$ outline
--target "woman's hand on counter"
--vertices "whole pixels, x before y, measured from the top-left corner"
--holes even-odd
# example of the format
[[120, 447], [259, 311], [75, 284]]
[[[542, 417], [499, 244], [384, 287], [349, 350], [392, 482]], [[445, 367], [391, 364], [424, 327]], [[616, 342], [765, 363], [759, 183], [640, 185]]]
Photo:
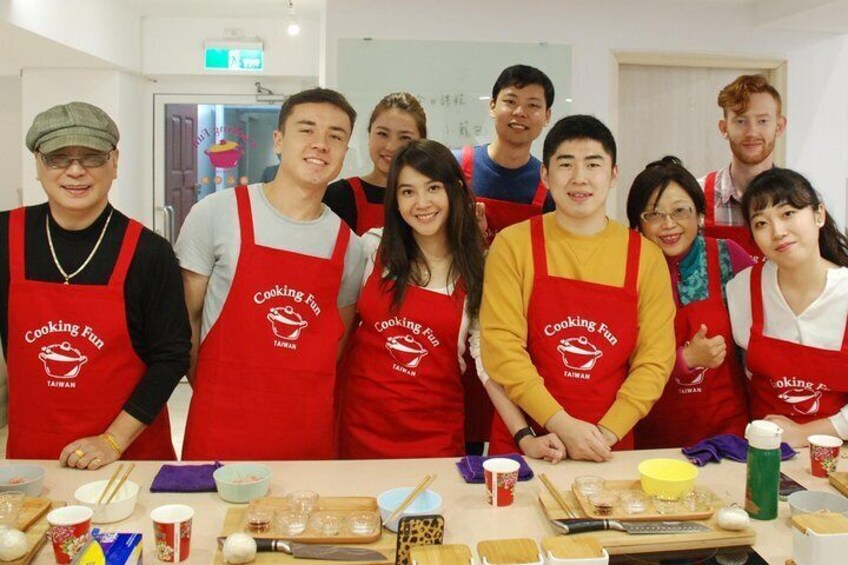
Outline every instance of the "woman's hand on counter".
[[107, 442], [102, 436], [91, 436], [76, 440], [65, 446], [61, 453], [59, 461], [60, 465], [73, 468], [95, 470], [115, 461], [118, 459], [118, 454]]
[[794, 448], [800, 448], [808, 446], [809, 443], [807, 439], [810, 435], [820, 434], [829, 435], [836, 437], [840, 437], [829, 418], [823, 418], [803, 424], [798, 423], [784, 416], [771, 414], [766, 416], [764, 419], [777, 425], [783, 429], [782, 441]]
[[557, 463], [567, 456], [567, 451], [565, 445], [555, 433], [549, 433], [540, 437], [526, 436], [521, 439], [519, 445], [522, 452], [529, 457], [537, 459], [543, 459], [552, 463]]

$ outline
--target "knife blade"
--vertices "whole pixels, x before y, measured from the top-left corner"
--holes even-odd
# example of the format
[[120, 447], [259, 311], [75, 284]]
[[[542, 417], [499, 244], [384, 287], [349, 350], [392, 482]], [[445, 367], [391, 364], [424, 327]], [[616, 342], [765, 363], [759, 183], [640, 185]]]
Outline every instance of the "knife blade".
[[703, 524], [692, 521], [639, 522], [630, 522], [608, 519], [579, 519], [559, 519], [551, 521], [565, 534], [571, 534], [595, 531], [612, 530], [623, 531], [629, 534], [662, 534], [695, 533], [709, 531], [709, 527]]
[[[388, 558], [383, 554], [377, 551], [365, 548], [320, 544], [307, 544], [278, 539], [254, 538], [259, 552], [280, 552], [287, 553], [298, 559], [317, 559], [322, 560], [347, 561], [388, 562]], [[217, 541], [222, 545], [226, 538], [220, 536]]]

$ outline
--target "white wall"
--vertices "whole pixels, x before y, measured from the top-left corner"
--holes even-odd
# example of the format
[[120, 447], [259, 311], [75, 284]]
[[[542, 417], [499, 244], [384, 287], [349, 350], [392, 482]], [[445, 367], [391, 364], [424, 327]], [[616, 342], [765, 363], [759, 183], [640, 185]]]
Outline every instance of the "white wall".
[[[845, 226], [845, 187], [848, 176], [848, 156], [845, 139], [848, 128], [848, 49], [846, 36], [780, 30], [758, 24], [756, 5], [645, 0], [637, 3], [626, 0], [573, 0], [565, 1], [525, 0], [518, 11], [514, 2], [503, 0], [435, 0], [425, 3], [403, 3], [402, 11], [394, 0], [327, 0], [326, 56], [326, 81], [329, 86], [337, 85], [337, 42], [339, 38], [361, 38], [536, 42], [573, 44], [572, 75], [572, 112], [593, 114], [606, 121], [615, 132], [614, 113], [617, 104], [614, 80], [614, 51], [641, 51], [679, 53], [701, 53], [786, 59], [788, 63], [788, 112], [787, 165], [803, 170], [823, 193], [835, 217]], [[553, 110], [554, 119], [562, 116], [555, 103]]]
[[[20, 151], [23, 141], [21, 119], [21, 79], [17, 76], [0, 76], [0, 98], [3, 102], [0, 106], [0, 165], [3, 171], [4, 181], [0, 188], [0, 211], [16, 207], [20, 204], [20, 195], [19, 191], [22, 187], [22, 163], [19, 157]], [[28, 171], [33, 172], [31, 167]]]

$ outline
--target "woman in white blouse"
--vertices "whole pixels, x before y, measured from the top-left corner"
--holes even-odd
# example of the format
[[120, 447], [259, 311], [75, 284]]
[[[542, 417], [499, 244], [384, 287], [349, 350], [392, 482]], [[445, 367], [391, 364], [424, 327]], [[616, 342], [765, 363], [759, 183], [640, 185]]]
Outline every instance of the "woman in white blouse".
[[848, 315], [848, 241], [828, 215], [818, 195], [807, 179], [793, 171], [775, 168], [757, 175], [747, 189], [742, 201], [742, 210], [754, 238], [767, 260], [739, 273], [727, 286], [727, 296], [735, 342], [746, 351], [746, 368], [750, 378], [751, 418], [772, 420], [784, 429], [784, 440], [794, 446], [805, 446], [809, 435], [821, 433], [848, 438]]

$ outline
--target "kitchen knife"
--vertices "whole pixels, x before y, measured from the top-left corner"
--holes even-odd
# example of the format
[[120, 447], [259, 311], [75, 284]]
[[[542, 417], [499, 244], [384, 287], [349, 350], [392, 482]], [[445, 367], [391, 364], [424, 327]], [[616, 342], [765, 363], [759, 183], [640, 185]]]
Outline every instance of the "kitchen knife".
[[[306, 544], [277, 539], [255, 538], [258, 552], [281, 552], [289, 554], [298, 559], [317, 559], [322, 560], [347, 561], [388, 562], [388, 558], [380, 552], [365, 548], [318, 544]], [[220, 536], [217, 541], [222, 545], [226, 538]]]
[[694, 521], [639, 522], [626, 522], [609, 519], [560, 519], [552, 521], [564, 534], [568, 534], [608, 530], [624, 531], [630, 534], [661, 534], [684, 533], [697, 533], [711, 530], [708, 526]]

